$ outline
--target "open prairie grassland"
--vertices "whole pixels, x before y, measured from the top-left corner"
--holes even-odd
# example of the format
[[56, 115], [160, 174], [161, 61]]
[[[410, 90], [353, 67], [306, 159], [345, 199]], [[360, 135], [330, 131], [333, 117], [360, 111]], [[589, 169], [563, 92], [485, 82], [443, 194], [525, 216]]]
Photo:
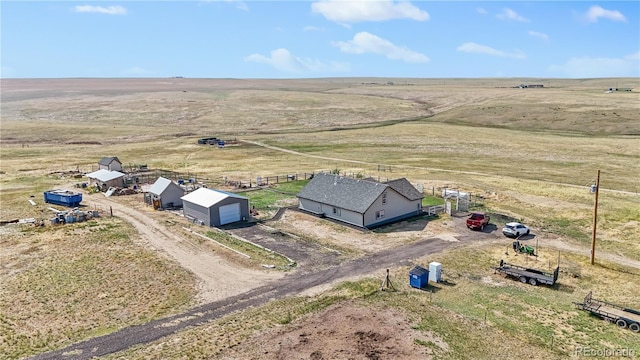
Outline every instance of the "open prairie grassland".
[[[413, 346], [421, 358], [492, 359], [499, 357], [543, 359], [576, 357], [575, 348], [630, 349], [640, 355], [639, 335], [593, 318], [573, 307], [590, 290], [597, 297], [640, 309], [640, 79], [391, 79], [325, 79], [291, 80], [177, 79], [99, 79], [1, 80], [0, 167], [0, 220], [32, 218], [47, 220], [52, 213], [42, 204], [31, 206], [30, 197], [41, 203], [43, 191], [84, 181], [61, 176], [57, 172], [96, 170], [99, 158], [116, 155], [126, 166], [136, 164], [211, 179], [210, 187], [221, 186], [223, 178], [247, 181], [262, 177], [319, 171], [334, 171], [386, 179], [405, 177], [431, 195], [444, 186], [484, 196], [483, 210], [520, 220], [531, 226], [540, 244], [539, 265], [555, 262], [559, 250], [562, 270], [559, 287], [532, 287], [494, 275], [491, 269], [503, 256], [509, 239], [459, 246], [412, 261], [422, 265], [434, 260], [443, 263], [447, 285], [437, 284], [432, 294], [411, 289], [406, 282], [407, 267], [392, 269], [397, 292], [379, 292], [380, 276], [358, 278], [307, 294], [271, 302], [111, 356], [115, 358], [275, 358], [295, 354], [295, 349], [312, 349], [290, 334], [312, 334], [316, 325], [336, 320], [335, 329], [345, 325], [330, 316], [335, 311], [352, 320], [359, 314], [384, 313], [378, 320], [394, 317], [393, 330], [407, 335], [411, 344], [393, 343], [398, 350]], [[198, 286], [194, 275], [140, 239], [140, 234], [122, 217], [105, 217], [84, 223], [55, 226], [8, 225], [0, 227], [0, 354], [6, 358], [21, 358], [179, 312], [196, 305]], [[358, 255], [359, 245], [401, 235], [402, 223], [397, 234], [354, 234], [335, 225], [297, 226], [293, 215], [272, 225], [296, 235]], [[601, 171], [598, 208], [596, 265], [589, 265], [595, 199], [588, 187], [595, 182], [597, 169]], [[296, 199], [280, 194], [260, 197], [260, 207], [271, 211]], [[443, 215], [428, 224], [428, 231], [455, 232], [450, 217]], [[238, 141], [221, 149], [196, 143], [198, 138], [211, 136]], [[520, 83], [543, 84], [544, 88], [518, 89]], [[408, 235], [403, 241], [418, 240], [425, 232]], [[182, 225], [177, 218], [168, 228], [178, 232]], [[634, 90], [604, 92], [613, 85]], [[330, 348], [332, 337], [324, 332], [324, 346]], [[168, 215], [156, 213], [149, 215], [160, 221]], [[135, 200], [112, 199], [128, 206]], [[219, 255], [233, 257], [229, 252], [210, 250]], [[256, 352], [258, 343], [268, 352]], [[255, 266], [236, 260], [238, 266]]]

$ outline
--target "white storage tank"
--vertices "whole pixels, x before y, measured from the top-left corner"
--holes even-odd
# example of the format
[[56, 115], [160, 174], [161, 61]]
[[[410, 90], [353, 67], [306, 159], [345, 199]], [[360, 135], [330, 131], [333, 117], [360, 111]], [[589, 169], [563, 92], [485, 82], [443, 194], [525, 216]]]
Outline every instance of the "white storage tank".
[[442, 272], [442, 267], [440, 263], [436, 262], [432, 262], [430, 263], [429, 264], [429, 281], [437, 283], [441, 282]]

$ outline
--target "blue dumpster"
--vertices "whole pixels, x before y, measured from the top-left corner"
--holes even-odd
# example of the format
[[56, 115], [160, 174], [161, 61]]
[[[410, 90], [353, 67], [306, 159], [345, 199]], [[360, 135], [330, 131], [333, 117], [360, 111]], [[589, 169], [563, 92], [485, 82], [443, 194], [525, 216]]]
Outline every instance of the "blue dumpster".
[[415, 266], [409, 273], [410, 286], [416, 288], [425, 288], [428, 284], [429, 274], [429, 270], [426, 269], [419, 266]]

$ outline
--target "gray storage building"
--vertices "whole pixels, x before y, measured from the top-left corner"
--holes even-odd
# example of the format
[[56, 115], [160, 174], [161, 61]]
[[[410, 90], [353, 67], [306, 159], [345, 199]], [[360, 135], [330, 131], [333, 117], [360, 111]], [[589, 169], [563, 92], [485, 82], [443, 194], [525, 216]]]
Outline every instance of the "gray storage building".
[[99, 169], [103, 169], [113, 171], [122, 171], [122, 162], [116, 157], [103, 157], [99, 162]]
[[200, 188], [182, 197], [183, 209], [184, 216], [192, 221], [206, 225], [215, 227], [249, 219], [249, 199], [240, 195], [224, 191], [205, 188]]
[[368, 180], [362, 180], [331, 174], [320, 173], [314, 176], [312, 180], [297, 194], [300, 209], [323, 216], [361, 227], [368, 228], [399, 221], [422, 213], [422, 200], [424, 196], [404, 178], [384, 183]]
[[181, 197], [184, 195], [184, 191], [182, 187], [168, 179], [160, 176], [153, 185], [149, 189], [150, 199], [154, 209], [163, 208], [182, 207], [182, 201]]

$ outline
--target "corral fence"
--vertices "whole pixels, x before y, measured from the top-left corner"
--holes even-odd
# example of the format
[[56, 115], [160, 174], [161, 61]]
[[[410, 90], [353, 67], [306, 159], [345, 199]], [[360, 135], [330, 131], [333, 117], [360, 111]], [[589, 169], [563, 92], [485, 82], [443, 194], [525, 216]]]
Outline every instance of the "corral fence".
[[[126, 171], [125, 186], [137, 186], [152, 184], [160, 177], [166, 178], [185, 186], [189, 190], [193, 190], [199, 187], [226, 187], [238, 189], [258, 189], [277, 184], [301, 180], [311, 180], [315, 174], [325, 173], [365, 180], [375, 181], [384, 183], [397, 177], [367, 176], [360, 172], [349, 172], [336, 169], [299, 172], [295, 171], [285, 174], [241, 179], [224, 176], [213, 178], [208, 175], [199, 174], [194, 172], [184, 172], [161, 169], [148, 169], [146, 165], [130, 164], [123, 166], [123, 172]], [[485, 194], [472, 193], [446, 187], [426, 186], [422, 183], [413, 183], [414, 187], [424, 195], [443, 199], [444, 204], [424, 207], [423, 211], [428, 214], [446, 213], [470, 211], [471, 209], [484, 207]], [[68, 173], [79, 174], [83, 173], [79, 167]], [[387, 170], [381, 166], [379, 170], [385, 170], [391, 172], [391, 167]], [[88, 172], [95, 171], [93, 167]]]
[[373, 177], [366, 177], [360, 173], [336, 171], [337, 170], [318, 170], [320, 171], [306, 172], [293, 172], [288, 174], [271, 176], [257, 176], [255, 180], [251, 179], [239, 179], [234, 180], [230, 179], [226, 176], [222, 177], [225, 185], [234, 187], [238, 189], [245, 189], [257, 187], [262, 187], [287, 182], [301, 180], [311, 180], [315, 174], [323, 173], [334, 174], [339, 176], [355, 178], [365, 180], [370, 180], [380, 182], [389, 181], [389, 178]]
[[281, 183], [294, 181], [301, 180], [311, 180], [316, 172], [303, 173], [294, 173], [282, 175], [270, 176], [258, 176], [255, 181], [251, 179], [247, 180], [232, 180], [225, 176], [223, 178], [224, 185], [230, 186], [239, 189], [244, 189], [256, 187], [262, 187]]

